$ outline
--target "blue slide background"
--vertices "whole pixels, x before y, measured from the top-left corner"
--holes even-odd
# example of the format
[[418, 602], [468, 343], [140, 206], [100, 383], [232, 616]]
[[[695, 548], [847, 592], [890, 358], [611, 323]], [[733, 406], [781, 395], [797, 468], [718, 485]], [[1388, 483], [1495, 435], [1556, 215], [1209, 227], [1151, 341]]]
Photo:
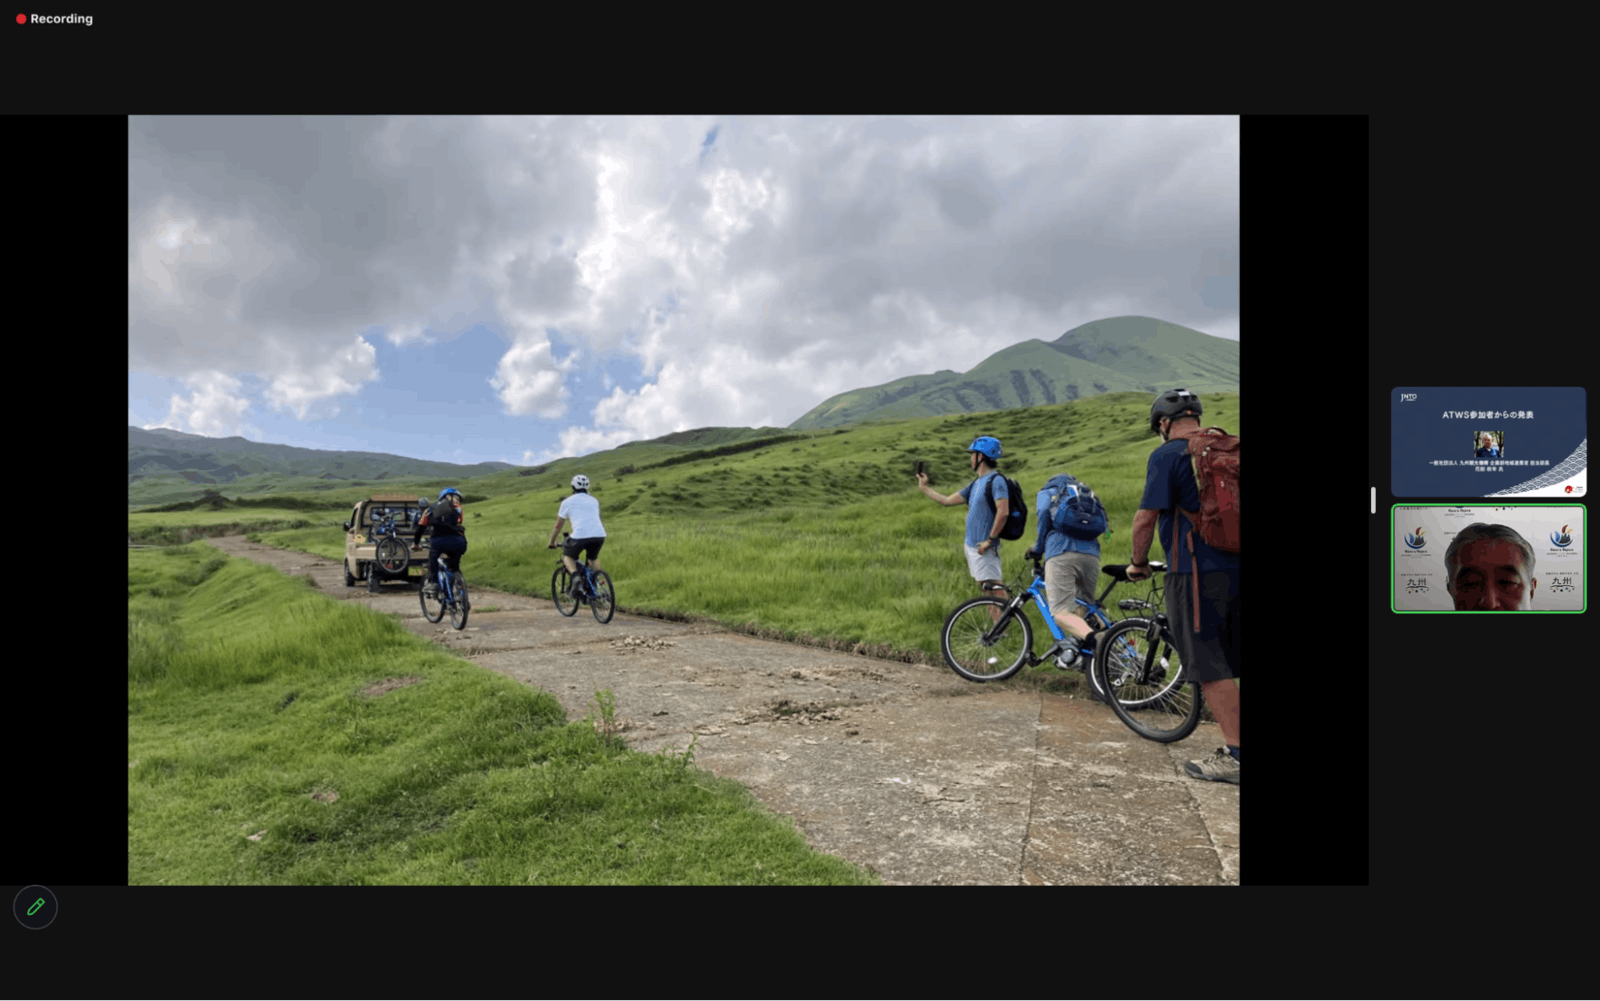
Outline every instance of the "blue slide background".
[[[1586, 443], [1586, 394], [1583, 388], [1514, 387], [1484, 388], [1396, 387], [1391, 394], [1391, 493], [1408, 497], [1482, 497], [1517, 486], [1556, 467]], [[1549, 460], [1550, 466], [1507, 466], [1500, 472], [1481, 472], [1470, 466], [1437, 466], [1428, 464], [1437, 458], [1473, 462], [1472, 435], [1484, 430], [1505, 432], [1506, 459]], [[1444, 418], [1442, 412], [1471, 411], [1533, 411], [1534, 418]], [[1417, 393], [1416, 401], [1402, 401], [1402, 394]], [[1581, 488], [1566, 496], [1581, 496]]]

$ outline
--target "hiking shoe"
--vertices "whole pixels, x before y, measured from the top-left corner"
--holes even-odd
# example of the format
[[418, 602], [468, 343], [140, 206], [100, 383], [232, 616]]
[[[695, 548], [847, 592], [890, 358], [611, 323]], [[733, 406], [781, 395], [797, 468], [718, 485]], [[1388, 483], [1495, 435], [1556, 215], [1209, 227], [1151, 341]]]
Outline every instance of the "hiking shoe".
[[422, 593], [426, 596], [432, 598], [438, 597], [439, 593], [438, 587], [436, 583], [426, 583], [422, 589]]
[[1228, 782], [1239, 785], [1239, 762], [1224, 748], [1219, 748], [1210, 756], [1200, 761], [1192, 761], [1185, 764], [1185, 771], [1192, 777], [1205, 780]]

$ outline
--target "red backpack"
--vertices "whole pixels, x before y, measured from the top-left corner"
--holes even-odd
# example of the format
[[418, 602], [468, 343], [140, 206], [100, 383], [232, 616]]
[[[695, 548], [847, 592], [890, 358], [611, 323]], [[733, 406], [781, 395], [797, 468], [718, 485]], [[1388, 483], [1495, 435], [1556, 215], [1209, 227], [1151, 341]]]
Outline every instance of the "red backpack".
[[[1194, 472], [1200, 500], [1200, 509], [1193, 515], [1179, 507], [1177, 511], [1192, 524], [1205, 544], [1218, 551], [1232, 555], [1240, 554], [1239, 497], [1239, 439], [1219, 427], [1208, 427], [1188, 439], [1188, 452]], [[1199, 601], [1198, 568], [1193, 551], [1193, 532], [1189, 536], [1192, 573], [1196, 575], [1194, 625], [1199, 630]], [[1178, 520], [1174, 518], [1174, 554], [1177, 550]]]
[[1236, 555], [1240, 553], [1239, 496], [1239, 438], [1218, 427], [1208, 427], [1188, 439], [1188, 451], [1194, 472], [1200, 500], [1200, 509], [1194, 517], [1184, 513], [1195, 526], [1206, 545], [1221, 552]]

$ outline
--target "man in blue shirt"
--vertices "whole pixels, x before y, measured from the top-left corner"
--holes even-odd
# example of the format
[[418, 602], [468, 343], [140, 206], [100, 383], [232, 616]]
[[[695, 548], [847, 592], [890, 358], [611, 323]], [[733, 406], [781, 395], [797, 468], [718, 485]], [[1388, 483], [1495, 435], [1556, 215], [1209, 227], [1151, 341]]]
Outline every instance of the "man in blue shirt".
[[[1239, 583], [1239, 555], [1218, 552], [1205, 544], [1191, 522], [1200, 508], [1199, 493], [1188, 452], [1188, 439], [1202, 430], [1197, 419], [1202, 413], [1199, 397], [1181, 388], [1159, 395], [1151, 406], [1150, 427], [1165, 443], [1153, 451], [1148, 463], [1145, 491], [1134, 520], [1129, 580], [1148, 578], [1148, 553], [1158, 527], [1170, 570], [1164, 587], [1172, 635], [1185, 670], [1198, 681], [1228, 745], [1202, 761], [1186, 764], [1187, 774], [1201, 779], [1239, 783], [1239, 691], [1234, 679], [1240, 678]], [[1199, 589], [1199, 615], [1196, 619], [1194, 587]], [[1175, 509], [1180, 507], [1190, 517], [1181, 517]], [[1189, 558], [1192, 539], [1194, 562]]]
[[[956, 494], [945, 496], [928, 488], [926, 473], [916, 473], [919, 487], [925, 495], [941, 505], [952, 506], [965, 503], [968, 507], [964, 550], [971, 575], [980, 585], [980, 589], [1004, 599], [1009, 597], [1003, 586], [999, 534], [1009, 514], [1008, 488], [1003, 477], [997, 475], [997, 463], [1003, 453], [1000, 441], [990, 436], [979, 436], [968, 447], [971, 469], [977, 478]], [[988, 495], [992, 491], [995, 507], [992, 512], [989, 507]], [[999, 608], [993, 612], [998, 619]]]
[[[1057, 530], [1051, 525], [1050, 506], [1055, 490], [1048, 482], [1037, 496], [1035, 510], [1039, 533], [1035, 545], [1024, 554], [1026, 559], [1037, 553], [1042, 557], [1047, 599], [1052, 616], [1070, 636], [1093, 647], [1098, 634], [1085, 619], [1075, 613], [1077, 598], [1092, 603], [1100, 570], [1100, 546], [1097, 539], [1083, 539]], [[1078, 663], [1079, 649], [1075, 645], [1055, 661], [1058, 667], [1088, 667], [1087, 663]], [[1107, 702], [1106, 698], [1091, 685], [1090, 695], [1097, 701]]]
[[1495, 444], [1490, 434], [1484, 433], [1480, 437], [1481, 447], [1476, 450], [1475, 457], [1482, 458], [1496, 458], [1500, 457], [1500, 450]]

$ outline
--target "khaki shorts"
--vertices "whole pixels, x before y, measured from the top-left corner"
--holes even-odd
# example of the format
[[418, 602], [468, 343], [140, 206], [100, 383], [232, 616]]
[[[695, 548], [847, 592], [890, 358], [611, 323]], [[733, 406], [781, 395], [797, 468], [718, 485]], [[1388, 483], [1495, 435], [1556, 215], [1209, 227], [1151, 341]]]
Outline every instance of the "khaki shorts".
[[1095, 584], [1100, 571], [1100, 564], [1097, 556], [1085, 553], [1067, 552], [1051, 558], [1044, 563], [1044, 573], [1048, 605], [1054, 617], [1070, 614], [1083, 618], [1087, 610], [1076, 604], [1076, 597], [1092, 603], [1095, 596]]
[[983, 554], [979, 554], [977, 548], [963, 544], [970, 572], [975, 581], [994, 580], [1003, 581], [998, 542]]

